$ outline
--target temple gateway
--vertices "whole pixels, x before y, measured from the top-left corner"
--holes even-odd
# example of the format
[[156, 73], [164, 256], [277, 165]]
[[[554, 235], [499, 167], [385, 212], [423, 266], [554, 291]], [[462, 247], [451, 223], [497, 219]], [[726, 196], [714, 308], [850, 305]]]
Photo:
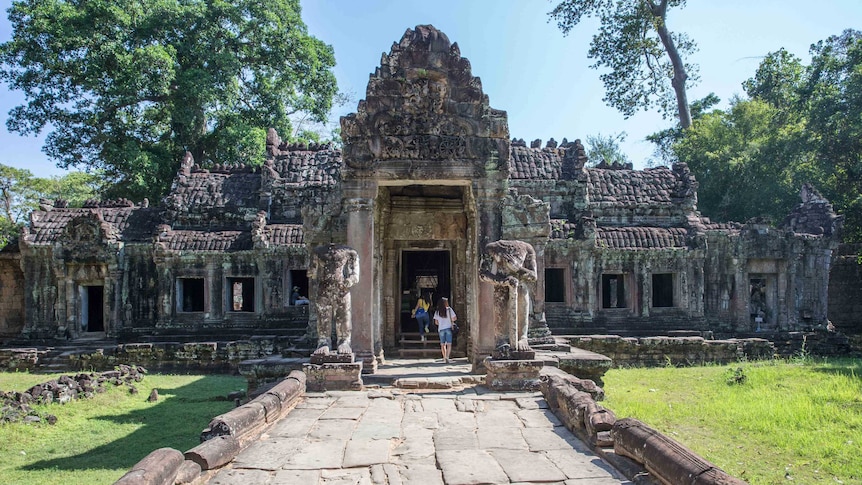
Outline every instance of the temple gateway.
[[697, 211], [697, 181], [685, 164], [641, 170], [603, 164], [590, 169], [580, 141], [525, 142], [510, 137], [506, 112], [493, 108], [459, 47], [432, 26], [417, 26], [384, 54], [355, 113], [341, 119], [343, 148], [286, 144], [271, 130], [267, 137], [265, 166], [199, 166], [188, 156], [183, 160], [169, 193], [158, 207], [122, 201], [88, 203], [85, 208], [68, 208], [59, 200], [33, 212], [18, 244], [0, 253], [0, 276], [5, 302], [0, 311], [0, 334], [27, 339], [104, 337], [130, 341], [164, 338], [237, 338], [258, 335], [282, 335], [292, 347], [315, 341], [315, 314], [300, 296], [316, 299], [307, 272], [313, 248], [330, 243], [346, 245], [358, 253], [359, 282], [351, 288], [352, 348], [369, 373], [385, 355], [408, 354], [419, 329], [409, 315], [421, 290], [448, 297], [463, 329], [454, 352], [477, 362], [494, 347], [493, 287], [479, 280], [485, 244], [502, 239], [526, 241], [535, 249], [538, 280], [533, 297], [531, 336], [539, 338], [555, 333], [608, 333], [628, 335], [659, 335], [671, 330], [710, 331], [722, 335], [799, 330], [826, 324], [830, 261], [842, 219], [812, 187], [803, 187], [801, 203], [778, 228], [759, 223], [712, 223]]

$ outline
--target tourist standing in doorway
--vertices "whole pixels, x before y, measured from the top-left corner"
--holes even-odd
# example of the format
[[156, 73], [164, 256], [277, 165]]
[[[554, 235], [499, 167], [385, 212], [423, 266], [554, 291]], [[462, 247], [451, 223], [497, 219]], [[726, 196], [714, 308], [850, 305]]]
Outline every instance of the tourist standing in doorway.
[[426, 291], [418, 300], [413, 310], [412, 316], [417, 320], [419, 328], [420, 337], [422, 342], [426, 342], [426, 334], [429, 332], [430, 320], [429, 310], [431, 305], [431, 294]]
[[437, 326], [440, 339], [442, 353], [444, 362], [449, 363], [451, 352], [453, 335], [452, 332], [452, 325], [457, 319], [455, 312], [449, 305], [448, 298], [444, 297], [439, 300], [436, 311], [434, 315], [434, 320]]

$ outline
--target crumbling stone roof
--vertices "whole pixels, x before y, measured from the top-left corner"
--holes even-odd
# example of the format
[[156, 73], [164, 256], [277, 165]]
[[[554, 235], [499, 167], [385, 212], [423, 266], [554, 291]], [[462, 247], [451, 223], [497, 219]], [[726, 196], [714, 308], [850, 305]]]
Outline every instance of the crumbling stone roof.
[[657, 167], [644, 170], [587, 169], [588, 182], [587, 191], [590, 204], [631, 207], [641, 205], [670, 205], [674, 203], [674, 199], [677, 192], [677, 178], [671, 170], [665, 167]]
[[185, 230], [170, 230], [158, 240], [165, 245], [165, 249], [173, 251], [217, 251], [230, 252], [252, 250], [252, 240], [250, 232], [242, 231], [207, 231]]
[[326, 149], [317, 151], [305, 150], [282, 151], [273, 160], [273, 168], [277, 172], [282, 183], [323, 186], [334, 186], [340, 178], [341, 162], [341, 151]]
[[261, 179], [260, 173], [252, 173], [245, 169], [227, 172], [196, 171], [177, 178], [170, 195], [164, 200], [173, 221], [186, 225], [205, 224], [213, 219], [220, 219], [220, 216], [241, 216], [242, 209], [255, 212], [258, 210]]
[[683, 228], [635, 227], [598, 227], [597, 231], [596, 246], [613, 249], [649, 249], [686, 248], [687, 230]]
[[30, 223], [25, 239], [28, 244], [35, 245], [51, 245], [59, 240], [69, 222], [78, 217], [93, 213], [99, 214], [104, 221], [114, 227], [120, 239], [126, 242], [149, 242], [155, 229], [159, 222], [160, 210], [156, 208], [132, 207], [110, 207], [108, 208], [57, 208], [47, 211], [36, 210], [32, 213]]
[[707, 223], [703, 225], [704, 231], [719, 231], [734, 235], [735, 234], [739, 234], [743, 226], [739, 223], [735, 222], [726, 222], [724, 223]]
[[531, 148], [518, 144], [513, 143], [510, 150], [510, 166], [509, 164], [510, 176], [513, 179], [526, 179], [557, 180], [561, 178], [562, 168], [562, 150], [557, 148]]
[[564, 219], [551, 219], [550, 222], [551, 228], [550, 239], [571, 239], [575, 238], [577, 228], [577, 224], [568, 221]]
[[278, 246], [289, 246], [304, 245], [304, 235], [302, 225], [298, 224], [269, 224], [264, 227], [267, 240], [271, 245]]

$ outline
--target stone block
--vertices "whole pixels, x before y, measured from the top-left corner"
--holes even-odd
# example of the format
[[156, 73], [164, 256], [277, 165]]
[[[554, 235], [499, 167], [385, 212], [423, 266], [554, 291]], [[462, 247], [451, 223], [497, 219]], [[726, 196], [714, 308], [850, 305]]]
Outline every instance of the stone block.
[[216, 469], [230, 462], [241, 450], [241, 446], [238, 440], [232, 436], [217, 436], [185, 452], [185, 459], [199, 464], [202, 470], [211, 470]]
[[327, 354], [313, 354], [310, 358], [310, 363], [313, 364], [340, 363], [354, 363], [355, 359], [355, 355], [353, 353], [347, 354], [329, 353]]
[[303, 370], [307, 378], [307, 389], [310, 391], [361, 390], [363, 386], [361, 375], [363, 366], [363, 362], [356, 362], [354, 363], [336, 363], [314, 364], [304, 364]]
[[486, 385], [490, 388], [497, 391], [532, 391], [539, 390], [540, 386], [539, 374], [544, 364], [541, 360], [497, 360], [487, 357], [483, 363], [487, 372], [486, 377]]
[[266, 423], [266, 413], [263, 405], [253, 401], [245, 405], [213, 418], [206, 429], [201, 432], [201, 441], [206, 441], [218, 436], [230, 436], [239, 437], [249, 432], [262, 426]]
[[745, 482], [729, 475], [687, 448], [636, 419], [627, 418], [617, 421], [611, 432], [615, 453], [629, 457], [644, 465], [646, 469], [657, 477], [664, 483], [686, 483], [734, 485], [741, 485]]
[[173, 485], [184, 460], [183, 454], [177, 450], [170, 448], [160, 448], [150, 453], [135, 465], [115, 483], [121, 485]]

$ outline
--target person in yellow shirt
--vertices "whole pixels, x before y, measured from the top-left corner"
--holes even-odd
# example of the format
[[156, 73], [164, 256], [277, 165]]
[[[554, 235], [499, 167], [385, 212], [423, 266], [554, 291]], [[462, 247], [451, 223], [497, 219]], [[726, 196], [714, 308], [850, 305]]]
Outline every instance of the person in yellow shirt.
[[426, 341], [426, 335], [430, 330], [429, 326], [430, 324], [430, 316], [428, 311], [431, 305], [431, 295], [429, 292], [425, 292], [418, 300], [412, 312], [412, 317], [416, 319], [418, 323], [420, 336], [422, 341]]

